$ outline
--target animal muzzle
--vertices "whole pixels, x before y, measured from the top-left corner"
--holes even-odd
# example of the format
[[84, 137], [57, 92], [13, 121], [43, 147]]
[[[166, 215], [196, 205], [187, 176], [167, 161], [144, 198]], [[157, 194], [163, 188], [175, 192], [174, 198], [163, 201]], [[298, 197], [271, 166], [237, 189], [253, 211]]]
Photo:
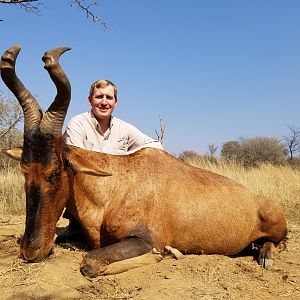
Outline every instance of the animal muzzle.
[[53, 242], [45, 244], [40, 243], [39, 241], [35, 241], [32, 243], [27, 243], [23, 241], [21, 242], [20, 253], [20, 257], [29, 262], [37, 262], [41, 261], [46, 258], [52, 253], [54, 244]]

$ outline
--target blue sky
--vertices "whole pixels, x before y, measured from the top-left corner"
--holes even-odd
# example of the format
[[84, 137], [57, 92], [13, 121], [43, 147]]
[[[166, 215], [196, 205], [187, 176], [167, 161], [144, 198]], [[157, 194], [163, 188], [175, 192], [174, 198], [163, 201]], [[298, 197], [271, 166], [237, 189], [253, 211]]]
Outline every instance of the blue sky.
[[[41, 16], [35, 16], [15, 7], [0, 5], [0, 36], [0, 53], [15, 43], [23, 46], [17, 62], [17, 73], [25, 85], [39, 100], [45, 110], [55, 97], [55, 88], [43, 66], [41, 58], [46, 50], [60, 46], [68, 46], [73, 49], [62, 56], [61, 63], [72, 84], [72, 98], [66, 121], [76, 114], [89, 110], [87, 99], [90, 84], [98, 79], [106, 78], [117, 84], [119, 91], [119, 102], [114, 114], [136, 126], [148, 135], [156, 137], [155, 129], [159, 130], [159, 116], [163, 117], [167, 127], [164, 142], [167, 151], [177, 154], [185, 150], [192, 150], [202, 153], [208, 152], [208, 145], [214, 143], [220, 148], [224, 142], [242, 137], [268, 136], [280, 138], [288, 133], [288, 125], [300, 127], [300, 1], [294, 0], [184, 0], [102, 0], [96, 11], [113, 30], [107, 32], [99, 23], [93, 23], [74, 7], [70, 7], [68, 0], [44, 1], [46, 7], [41, 7]], [[0, 81], [0, 91], [7, 93], [7, 88]]]

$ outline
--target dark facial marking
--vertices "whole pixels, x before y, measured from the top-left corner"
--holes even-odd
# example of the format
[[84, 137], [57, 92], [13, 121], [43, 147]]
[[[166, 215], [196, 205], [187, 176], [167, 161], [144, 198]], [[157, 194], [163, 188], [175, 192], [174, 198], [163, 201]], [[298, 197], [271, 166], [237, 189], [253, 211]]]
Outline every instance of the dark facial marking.
[[39, 221], [41, 205], [42, 201], [41, 202], [42, 195], [39, 187], [33, 184], [26, 188], [26, 200], [27, 198], [26, 205], [26, 229], [24, 234], [23, 241], [27, 244], [31, 244], [38, 237]]
[[51, 157], [54, 147], [54, 135], [42, 132], [38, 129], [34, 129], [29, 131], [24, 134], [24, 139], [23, 150], [22, 163], [24, 164], [35, 163], [39, 163], [44, 166], [48, 165], [51, 161]]

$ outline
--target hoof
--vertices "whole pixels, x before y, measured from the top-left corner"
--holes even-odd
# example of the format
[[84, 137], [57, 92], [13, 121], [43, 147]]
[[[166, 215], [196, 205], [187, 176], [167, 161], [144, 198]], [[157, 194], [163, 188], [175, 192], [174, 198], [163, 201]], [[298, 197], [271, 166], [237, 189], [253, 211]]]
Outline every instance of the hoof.
[[267, 270], [272, 268], [274, 255], [273, 253], [275, 248], [276, 247], [272, 244], [274, 243], [266, 242], [261, 249], [260, 249], [258, 258], [258, 262], [263, 268], [267, 269]]
[[264, 259], [259, 259], [259, 263], [264, 269], [269, 270], [272, 268], [273, 263], [273, 259], [263, 258]]
[[100, 276], [106, 275], [106, 271], [108, 266], [108, 263], [100, 260], [96, 261], [98, 260], [90, 259], [87, 254], [87, 256], [84, 259], [81, 265], [80, 271], [82, 275], [90, 278], [94, 278]]

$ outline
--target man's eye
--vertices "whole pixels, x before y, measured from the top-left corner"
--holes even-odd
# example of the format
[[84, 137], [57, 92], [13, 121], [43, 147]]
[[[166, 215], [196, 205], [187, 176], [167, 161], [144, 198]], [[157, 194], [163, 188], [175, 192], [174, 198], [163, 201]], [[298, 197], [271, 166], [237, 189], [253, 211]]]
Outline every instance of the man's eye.
[[108, 101], [109, 100], [112, 100], [114, 98], [110, 96], [107, 96]]

